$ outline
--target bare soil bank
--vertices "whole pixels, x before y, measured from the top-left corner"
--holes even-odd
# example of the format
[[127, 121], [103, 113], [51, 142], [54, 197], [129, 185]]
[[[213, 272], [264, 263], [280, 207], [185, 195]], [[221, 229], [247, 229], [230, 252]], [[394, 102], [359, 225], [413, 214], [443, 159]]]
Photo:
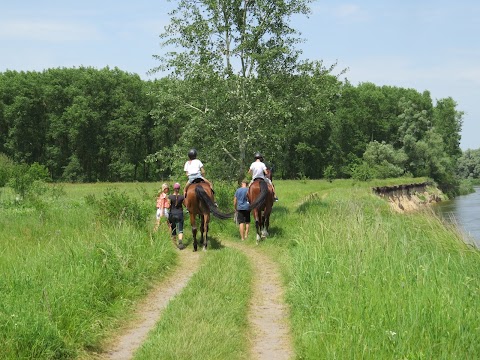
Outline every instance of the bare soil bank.
[[372, 188], [373, 192], [379, 196], [386, 199], [390, 204], [393, 210], [400, 212], [406, 212], [415, 211], [430, 205], [442, 201], [446, 196], [437, 188], [428, 182], [423, 183], [409, 184], [404, 184], [392, 186], [378, 187]]

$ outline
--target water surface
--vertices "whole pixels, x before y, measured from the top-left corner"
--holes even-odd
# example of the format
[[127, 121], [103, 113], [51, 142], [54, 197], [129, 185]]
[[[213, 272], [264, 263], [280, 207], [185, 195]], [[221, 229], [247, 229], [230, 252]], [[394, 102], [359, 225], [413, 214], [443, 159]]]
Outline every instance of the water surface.
[[470, 195], [459, 196], [452, 200], [442, 202], [434, 206], [435, 209], [438, 214], [450, 221], [455, 221], [463, 232], [473, 239], [472, 240], [479, 249], [480, 247], [480, 187], [475, 187], [475, 193], [469, 194]]

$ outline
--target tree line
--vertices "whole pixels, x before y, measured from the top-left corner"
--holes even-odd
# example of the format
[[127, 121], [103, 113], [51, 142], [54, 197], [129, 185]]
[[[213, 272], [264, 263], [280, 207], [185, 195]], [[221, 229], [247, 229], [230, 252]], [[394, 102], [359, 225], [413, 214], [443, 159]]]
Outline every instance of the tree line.
[[[215, 178], [235, 179], [242, 164], [244, 170], [255, 150], [263, 152], [267, 161], [275, 165], [277, 177], [288, 179], [298, 178], [347, 177], [355, 176], [361, 178], [400, 176], [407, 172], [414, 176], [430, 176], [441, 181], [455, 174], [456, 163], [462, 154], [459, 145], [462, 113], [456, 110], [456, 103], [450, 98], [438, 100], [435, 106], [428, 92], [420, 93], [416, 90], [366, 83], [354, 86], [316, 68], [308, 68], [304, 73], [271, 77], [266, 80], [250, 81], [248, 91], [255, 92], [256, 87], [268, 87], [268, 93], [273, 99], [259, 95], [245, 112], [255, 113], [251, 128], [240, 130], [236, 104], [228, 96], [225, 82], [211, 80], [208, 92], [194, 80], [162, 79], [154, 81], [142, 81], [138, 75], [124, 72], [118, 69], [65, 68], [46, 70], [42, 72], [20, 72], [8, 71], [0, 74], [0, 152], [19, 163], [39, 163], [47, 167], [54, 181], [147, 181], [180, 174], [187, 149], [195, 146]], [[238, 159], [238, 136], [245, 140], [245, 159]]]
[[345, 72], [334, 65], [326, 68], [322, 61], [301, 61], [295, 46], [299, 41], [288, 21], [292, 15], [308, 14], [309, 0], [248, 1], [244, 0], [196, 1], [179, 0], [161, 37], [167, 50], [157, 57], [160, 65], [151, 72], [163, 72], [159, 80], [147, 81], [117, 68], [94, 69], [89, 67], [48, 69], [42, 72], [0, 72], [0, 152], [19, 163], [45, 165], [54, 181], [148, 181], [182, 175], [188, 149], [196, 147], [211, 179], [243, 179], [255, 151], [262, 152], [267, 162], [274, 166], [276, 178], [356, 178], [360, 180], [407, 175], [432, 177], [446, 192], [455, 193], [458, 183], [457, 165], [463, 155], [459, 145], [463, 113], [452, 98], [432, 100], [429, 92], [390, 86], [379, 86], [367, 82], [354, 86], [347, 80], [339, 80]]

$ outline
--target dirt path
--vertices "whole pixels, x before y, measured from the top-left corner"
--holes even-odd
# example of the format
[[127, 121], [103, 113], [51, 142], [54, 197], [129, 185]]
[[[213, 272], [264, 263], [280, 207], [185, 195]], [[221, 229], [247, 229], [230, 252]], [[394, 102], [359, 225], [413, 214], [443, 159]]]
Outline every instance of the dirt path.
[[[283, 291], [280, 274], [276, 264], [265, 255], [253, 248], [241, 243], [228, 242], [223, 245], [234, 248], [246, 254], [251, 261], [254, 269], [253, 294], [250, 309], [249, 320], [252, 330], [250, 334], [251, 349], [249, 358], [258, 360], [269, 359], [283, 360], [293, 358], [293, 353], [288, 322], [288, 310], [283, 301]], [[149, 331], [153, 329], [163, 310], [171, 299], [185, 287], [191, 277], [198, 269], [200, 265], [201, 252], [195, 253], [188, 248], [180, 253], [180, 263], [174, 273], [156, 287], [138, 307], [136, 318], [111, 344], [112, 344], [101, 357], [101, 359], [123, 360], [132, 358], [134, 353], [146, 339]]]
[[167, 278], [156, 286], [138, 307], [136, 312], [135, 321], [128, 325], [117, 338], [113, 340], [110, 346], [101, 358], [115, 360], [131, 359], [134, 353], [146, 339], [149, 331], [153, 329], [162, 312], [166, 307], [169, 301], [185, 287], [192, 276], [198, 269], [200, 265], [201, 252], [193, 253], [189, 247], [180, 253], [179, 260], [179, 264], [174, 272]]
[[257, 250], [244, 244], [230, 242], [226, 244], [242, 251], [251, 259], [255, 274], [253, 286], [254, 286], [252, 299], [250, 307], [249, 321], [252, 327], [253, 332], [251, 335], [251, 353], [250, 359], [265, 360], [275, 359], [276, 360], [291, 359], [294, 355], [288, 320], [289, 316], [287, 307], [284, 302], [284, 294], [280, 272], [276, 263], [272, 261], [269, 257], [261, 253]]

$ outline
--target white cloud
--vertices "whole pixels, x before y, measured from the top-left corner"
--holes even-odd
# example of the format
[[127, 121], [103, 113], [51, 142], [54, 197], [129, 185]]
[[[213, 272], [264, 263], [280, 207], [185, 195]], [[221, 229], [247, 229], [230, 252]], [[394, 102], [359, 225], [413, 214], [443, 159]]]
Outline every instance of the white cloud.
[[[431, 82], [442, 83], [450, 83], [460, 82], [466, 84], [475, 84], [480, 87], [480, 63], [473, 63], [459, 59], [451, 59], [447, 62], [434, 64], [431, 62], [426, 62], [419, 63], [418, 60], [410, 56], [374, 56], [340, 58], [338, 68], [349, 67], [349, 71], [344, 75], [353, 83], [368, 81], [381, 85], [386, 84], [396, 86], [404, 86], [408, 84], [418, 84]], [[333, 61], [327, 59], [327, 63]]]
[[361, 11], [359, 6], [358, 5], [350, 4], [344, 4], [334, 9], [336, 16], [341, 17], [350, 17], [358, 15]]
[[346, 20], [350, 22], [353, 21], [364, 21], [369, 19], [369, 15], [366, 10], [355, 4], [350, 4], [348, 3], [340, 5], [333, 6], [327, 2], [316, 2], [311, 6], [312, 16], [320, 16], [333, 17], [344, 21]]
[[9, 21], [4, 21], [0, 23], [0, 37], [9, 40], [29, 40], [55, 42], [91, 40], [101, 38], [101, 36], [97, 29], [91, 26], [80, 24], [62, 22], [23, 20], [11, 20]]
[[340, 20], [344, 22], [360, 22], [369, 21], [370, 17], [367, 11], [359, 6], [355, 4], [343, 4], [330, 9], [330, 13], [335, 17]]

